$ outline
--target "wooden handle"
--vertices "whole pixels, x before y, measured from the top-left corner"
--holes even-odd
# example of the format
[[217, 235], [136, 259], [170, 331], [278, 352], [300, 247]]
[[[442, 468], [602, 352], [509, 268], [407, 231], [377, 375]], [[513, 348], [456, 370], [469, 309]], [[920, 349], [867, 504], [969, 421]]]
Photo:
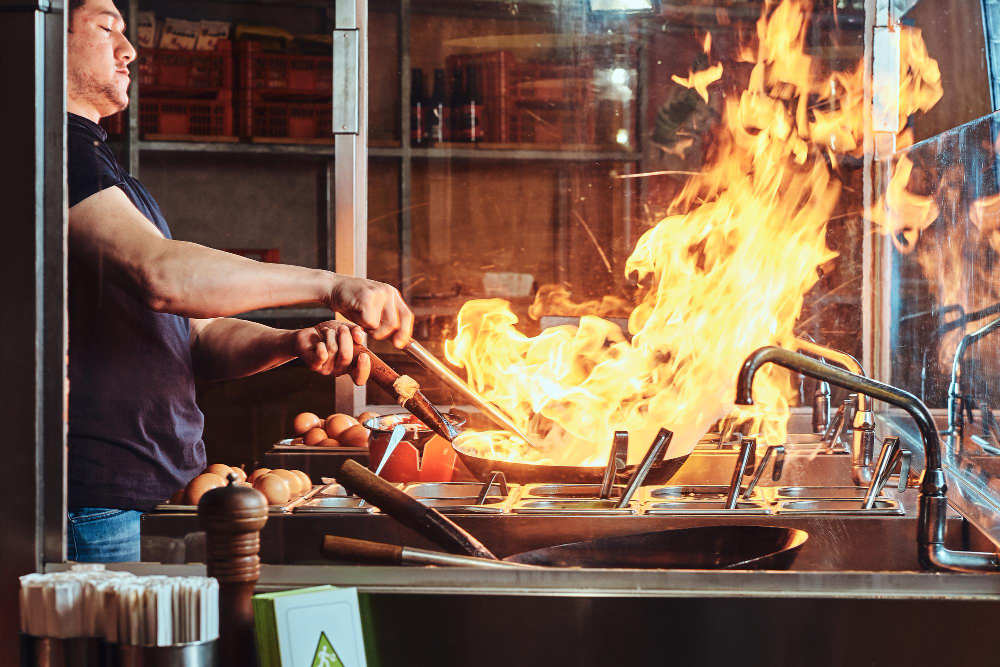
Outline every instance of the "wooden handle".
[[496, 556], [473, 536], [436, 510], [420, 503], [355, 461], [344, 460], [334, 474], [340, 484], [401, 523], [449, 552], [497, 560]]
[[[419, 419], [436, 433], [451, 442], [457, 434], [454, 428], [423, 394], [418, 390], [413, 396], [400, 405]], [[367, 354], [371, 362], [371, 368], [369, 379], [374, 382], [398, 402], [400, 397], [394, 385], [400, 375], [364, 345], [355, 342], [354, 347], [354, 355], [355, 361], [361, 353]]]
[[325, 535], [322, 548], [324, 555], [336, 559], [375, 564], [402, 565], [402, 546], [330, 535]]

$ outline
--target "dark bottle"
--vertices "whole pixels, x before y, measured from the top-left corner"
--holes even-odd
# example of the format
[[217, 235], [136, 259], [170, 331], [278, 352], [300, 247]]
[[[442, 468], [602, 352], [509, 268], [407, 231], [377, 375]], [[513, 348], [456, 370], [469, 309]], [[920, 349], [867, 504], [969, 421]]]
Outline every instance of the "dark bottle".
[[462, 130], [461, 125], [462, 111], [464, 92], [462, 68], [456, 68], [453, 72], [453, 78], [451, 90], [450, 105], [451, 141], [461, 141]]
[[484, 134], [482, 121], [483, 111], [482, 94], [478, 84], [474, 66], [470, 65], [466, 69], [465, 89], [461, 99], [460, 126], [461, 132], [458, 140], [470, 142], [483, 142]]
[[422, 68], [413, 68], [411, 75], [410, 120], [410, 129], [411, 145], [420, 146], [426, 145], [428, 140], [428, 122], [427, 105]]
[[445, 73], [443, 69], [435, 69], [434, 76], [433, 92], [427, 103], [428, 114], [429, 138], [430, 142], [447, 142], [451, 140], [451, 111], [449, 102], [445, 94]]

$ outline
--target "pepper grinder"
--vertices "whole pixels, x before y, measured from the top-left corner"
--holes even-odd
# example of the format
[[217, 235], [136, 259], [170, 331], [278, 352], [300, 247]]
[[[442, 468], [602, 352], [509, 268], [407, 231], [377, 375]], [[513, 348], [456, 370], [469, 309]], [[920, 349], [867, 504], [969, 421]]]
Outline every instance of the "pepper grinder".
[[267, 502], [265, 496], [251, 487], [238, 483], [238, 478], [233, 472], [227, 477], [230, 484], [205, 492], [198, 505], [199, 520], [206, 533], [207, 561], [207, 576], [216, 578], [219, 584], [219, 639], [217, 655], [227, 656], [227, 665], [256, 665], [254, 625], [252, 598], [260, 573], [259, 534], [267, 520]]

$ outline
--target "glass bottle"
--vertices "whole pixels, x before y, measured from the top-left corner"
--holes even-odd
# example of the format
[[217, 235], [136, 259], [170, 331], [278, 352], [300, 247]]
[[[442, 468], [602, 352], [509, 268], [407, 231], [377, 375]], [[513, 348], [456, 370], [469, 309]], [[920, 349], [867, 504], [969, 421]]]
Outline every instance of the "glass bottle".
[[445, 93], [445, 71], [441, 69], [435, 69], [434, 74], [433, 92], [427, 103], [429, 133], [429, 141], [434, 142], [447, 142], [451, 140], [451, 108]]
[[422, 68], [413, 68], [411, 74], [410, 119], [410, 131], [411, 145], [418, 146], [426, 145], [428, 140], [428, 120], [426, 110], [426, 100]]

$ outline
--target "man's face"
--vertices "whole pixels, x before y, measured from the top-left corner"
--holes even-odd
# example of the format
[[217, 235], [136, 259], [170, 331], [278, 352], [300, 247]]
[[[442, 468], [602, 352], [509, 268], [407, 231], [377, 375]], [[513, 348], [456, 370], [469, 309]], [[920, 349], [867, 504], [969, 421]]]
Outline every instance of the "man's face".
[[87, 109], [95, 111], [101, 117], [108, 116], [125, 108], [128, 103], [127, 92], [130, 80], [127, 66], [134, 60], [136, 52], [124, 35], [124, 21], [111, 0], [87, 0], [82, 7], [72, 12], [70, 30], [67, 36], [67, 89], [69, 100]]

